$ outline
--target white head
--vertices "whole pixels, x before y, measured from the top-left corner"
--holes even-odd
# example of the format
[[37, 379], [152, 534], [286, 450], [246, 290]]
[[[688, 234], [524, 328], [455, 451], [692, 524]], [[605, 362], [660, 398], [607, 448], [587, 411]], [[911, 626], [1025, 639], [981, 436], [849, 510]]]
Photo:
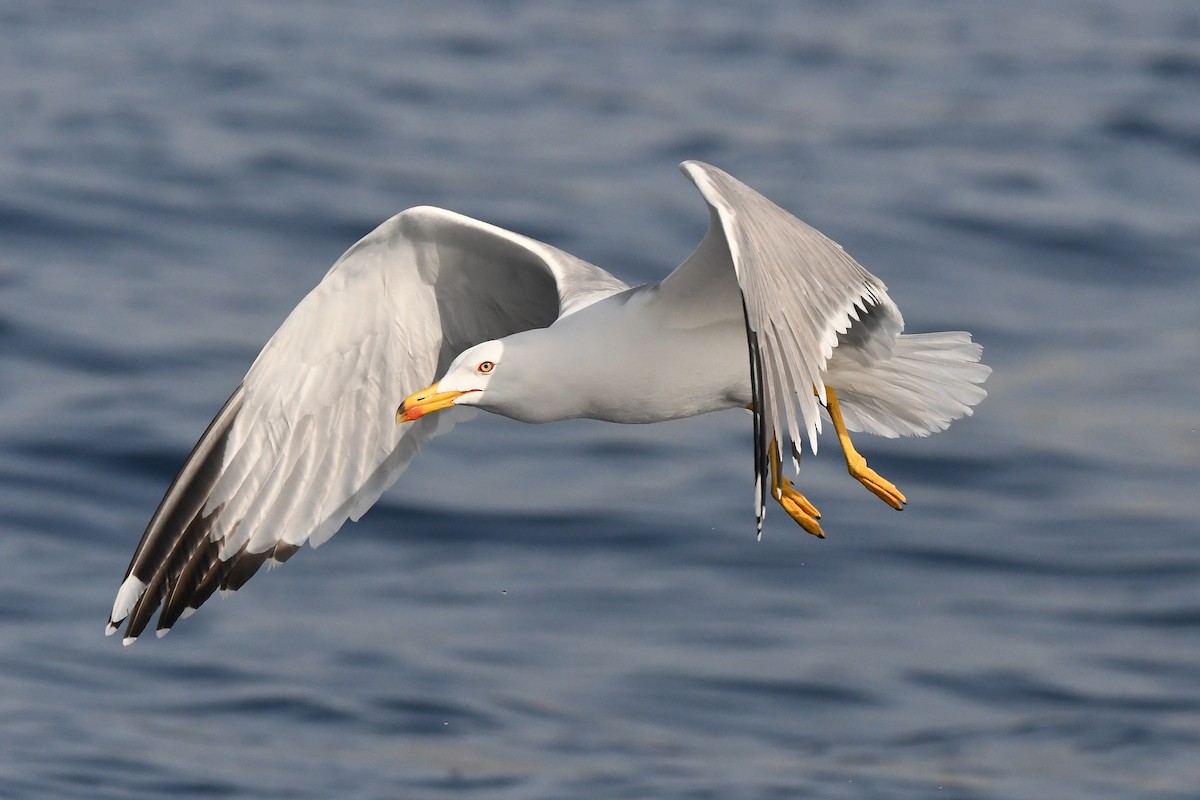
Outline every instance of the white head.
[[397, 419], [402, 422], [416, 420], [428, 413], [456, 405], [466, 405], [487, 407], [485, 396], [495, 374], [500, 371], [505, 349], [504, 343], [498, 339], [479, 344], [464, 351], [451, 363], [442, 379], [406, 398], [397, 413]]
[[597, 390], [589, 382], [593, 376], [590, 370], [576, 368], [580, 362], [579, 348], [552, 333], [554, 328], [523, 331], [497, 340], [488, 341], [467, 349], [452, 362], [440, 381], [408, 397], [397, 412], [398, 422], [412, 421], [431, 412], [458, 405], [474, 407], [524, 422], [540, 423], [584, 416], [580, 405]]

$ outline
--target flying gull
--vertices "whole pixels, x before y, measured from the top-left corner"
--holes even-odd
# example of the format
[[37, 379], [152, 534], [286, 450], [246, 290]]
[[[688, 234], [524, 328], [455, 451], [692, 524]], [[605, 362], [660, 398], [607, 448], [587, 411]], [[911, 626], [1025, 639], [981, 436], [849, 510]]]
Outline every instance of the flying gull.
[[620, 423], [652, 423], [740, 406], [752, 410], [756, 523], [760, 537], [769, 494], [805, 531], [823, 538], [818, 510], [785, 478], [782, 453], [797, 467], [804, 443], [815, 455], [825, 412], [836, 433], [851, 475], [893, 508], [903, 509], [906, 496], [868, 466], [850, 441], [849, 430], [891, 437], [940, 432], [987, 395], [980, 385], [992, 371], [979, 362], [982, 348], [965, 332], [902, 334], [904, 319], [882, 283], [826, 237], [718, 168], [691, 160], [680, 166], [710, 208], [710, 229], [694, 253], [664, 280], [632, 288], [596, 266], [533, 239], [436, 207], [414, 207], [389, 219], [349, 249], [284, 321], [192, 451], [147, 526], [115, 599], [106, 633], [126, 622], [125, 644], [138, 638], [159, 606], [158, 636], [219, 590], [238, 590], [265, 562], [285, 562], [306, 542], [321, 545], [348, 520], [358, 520], [401, 474], [428, 438], [449, 427], [453, 416], [435, 412], [466, 405], [533, 424], [585, 417]]

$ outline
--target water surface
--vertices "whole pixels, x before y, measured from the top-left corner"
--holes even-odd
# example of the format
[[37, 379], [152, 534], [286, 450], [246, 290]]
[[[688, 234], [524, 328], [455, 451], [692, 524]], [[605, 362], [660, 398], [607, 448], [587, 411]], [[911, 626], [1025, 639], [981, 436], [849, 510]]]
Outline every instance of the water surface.
[[[1191, 3], [669, 3], [211, 4], [98, 6], [15, 1], [0, 13], [0, 582], [0, 797], [961, 798], [1195, 798], [1200, 781], [1200, 543], [1200, 316], [1200, 11]], [[169, 638], [124, 649], [99, 631], [138, 535], [187, 451], [275, 327], [345, 248], [398, 209], [434, 202], [542, 238], [635, 281], [661, 278], [700, 241], [707, 214], [674, 165], [689, 157], [717, 163], [827, 232], [888, 283], [912, 330], [972, 329], [996, 371], [977, 415], [928, 440], [860, 441], [871, 462], [909, 495], [909, 510], [895, 514], [847, 478], [835, 453], [806, 460], [802, 486], [822, 510], [829, 540], [818, 543], [773, 512], [762, 543], [752, 537], [749, 418], [735, 411], [643, 429], [583, 422], [535, 428], [481, 416], [436, 443], [366, 519], [180, 625]]]

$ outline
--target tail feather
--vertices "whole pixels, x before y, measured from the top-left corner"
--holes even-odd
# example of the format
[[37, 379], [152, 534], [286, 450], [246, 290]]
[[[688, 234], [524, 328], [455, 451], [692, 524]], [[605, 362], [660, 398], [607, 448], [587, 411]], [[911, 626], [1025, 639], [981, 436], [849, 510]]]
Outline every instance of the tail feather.
[[826, 369], [827, 382], [836, 389], [847, 429], [893, 438], [899, 436], [922, 436], [946, 429], [952, 420], [973, 414], [972, 407], [980, 402], [988, 393], [980, 386], [993, 370], [980, 362], [982, 349], [966, 331], [924, 333], [897, 336], [890, 359], [873, 361], [868, 367], [852, 357], [838, 357], [837, 348]]

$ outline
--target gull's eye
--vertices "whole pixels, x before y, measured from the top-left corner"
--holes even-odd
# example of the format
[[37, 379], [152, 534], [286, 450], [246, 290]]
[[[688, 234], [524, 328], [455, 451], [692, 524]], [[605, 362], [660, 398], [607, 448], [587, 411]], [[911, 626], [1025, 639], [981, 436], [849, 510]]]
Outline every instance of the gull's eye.
[[493, 371], [495, 364], [493, 361], [482, 361], [477, 367], [477, 372], [480, 374], [487, 374]]

